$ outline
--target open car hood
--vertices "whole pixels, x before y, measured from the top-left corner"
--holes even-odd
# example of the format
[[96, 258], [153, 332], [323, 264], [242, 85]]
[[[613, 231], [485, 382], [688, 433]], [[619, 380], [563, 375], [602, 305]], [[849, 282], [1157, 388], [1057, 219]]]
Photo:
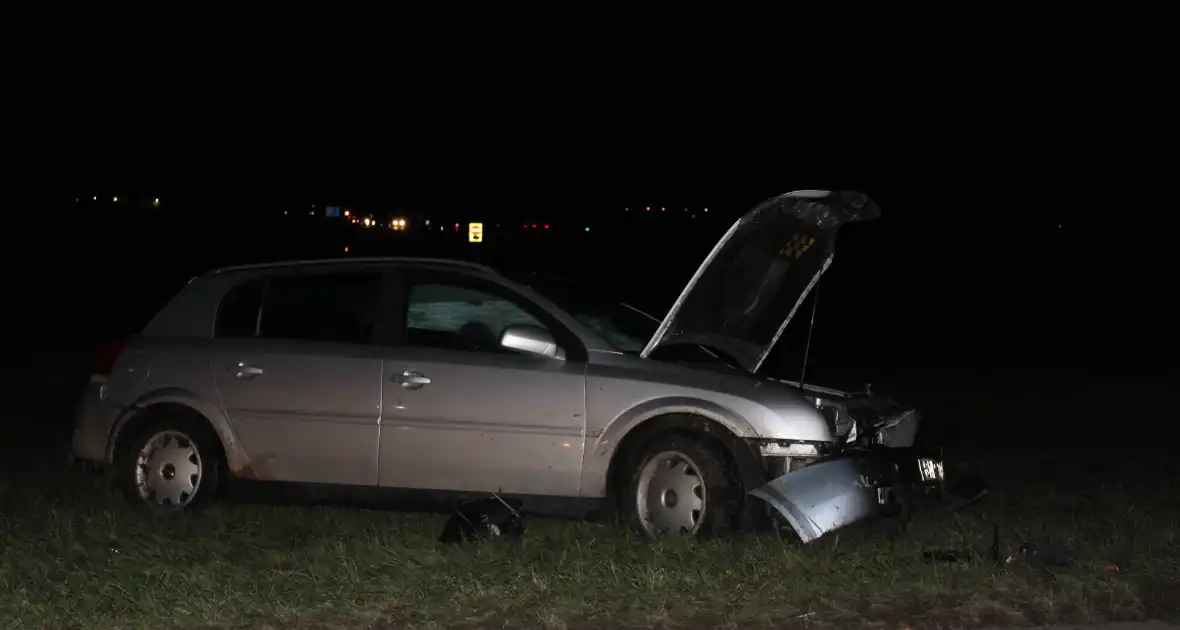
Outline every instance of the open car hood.
[[646, 358], [659, 347], [675, 344], [696, 344], [724, 352], [744, 369], [756, 372], [809, 292], [832, 261], [837, 230], [843, 224], [877, 218], [881, 213], [877, 205], [863, 193], [851, 191], [795, 191], [767, 200], [740, 218], [722, 237], [688, 283], [640, 355]]

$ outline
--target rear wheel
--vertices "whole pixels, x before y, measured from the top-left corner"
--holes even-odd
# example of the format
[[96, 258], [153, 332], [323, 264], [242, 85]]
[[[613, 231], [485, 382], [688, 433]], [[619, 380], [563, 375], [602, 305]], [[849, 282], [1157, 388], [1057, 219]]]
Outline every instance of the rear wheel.
[[714, 448], [700, 440], [686, 435], [665, 435], [654, 438], [641, 448], [633, 460], [623, 507], [631, 525], [650, 539], [677, 533], [705, 537], [717, 534], [729, 527], [733, 520], [733, 490], [736, 484], [731, 478], [724, 456]]
[[182, 416], [155, 419], [123, 448], [118, 463], [118, 482], [124, 495], [131, 501], [156, 508], [176, 510], [196, 508], [208, 503], [213, 497], [219, 484], [221, 468], [221, 455], [218, 441], [214, 433], [202, 422]]

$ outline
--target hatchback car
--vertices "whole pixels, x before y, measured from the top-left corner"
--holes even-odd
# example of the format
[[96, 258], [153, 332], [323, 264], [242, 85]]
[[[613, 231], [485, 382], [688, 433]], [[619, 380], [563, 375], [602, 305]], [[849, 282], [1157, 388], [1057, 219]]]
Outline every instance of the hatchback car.
[[[74, 455], [110, 467], [118, 484], [131, 500], [166, 509], [188, 509], [211, 500], [227, 478], [374, 487], [449, 497], [497, 493], [542, 505], [544, 498], [574, 500], [609, 509], [645, 535], [679, 532], [709, 534], [748, 524], [770, 510], [750, 492], [845, 443], [850, 430], [824, 394], [756, 375], [759, 368], [810, 289], [830, 263], [839, 225], [876, 216], [879, 210], [866, 196], [850, 192], [801, 191], [770, 199], [736, 222], [705, 260], [664, 319], [658, 323], [621, 304], [589, 307], [509, 279], [486, 266], [452, 260], [398, 258], [297, 261], [223, 268], [194, 278], [135, 336], [105, 352], [76, 417]], [[711, 364], [684, 360], [685, 352], [711, 356]], [[784, 515], [800, 506], [774, 505]], [[769, 491], [754, 495], [773, 502]]]

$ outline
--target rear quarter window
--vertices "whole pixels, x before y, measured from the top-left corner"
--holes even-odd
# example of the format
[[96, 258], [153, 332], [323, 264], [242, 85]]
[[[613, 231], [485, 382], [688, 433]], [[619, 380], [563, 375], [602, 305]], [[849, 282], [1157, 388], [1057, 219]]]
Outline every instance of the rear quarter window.
[[236, 286], [226, 293], [219, 305], [214, 332], [215, 338], [251, 338], [256, 336], [259, 318], [259, 313], [265, 292], [266, 280], [250, 280]]

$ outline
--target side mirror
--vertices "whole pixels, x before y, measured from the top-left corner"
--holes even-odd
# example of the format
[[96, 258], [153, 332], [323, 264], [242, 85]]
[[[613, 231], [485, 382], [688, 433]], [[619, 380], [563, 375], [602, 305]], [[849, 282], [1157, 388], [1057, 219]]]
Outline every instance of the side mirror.
[[522, 324], [509, 326], [502, 333], [500, 340], [500, 346], [506, 349], [549, 358], [564, 358], [563, 353], [551, 335], [545, 330], [536, 326]]

